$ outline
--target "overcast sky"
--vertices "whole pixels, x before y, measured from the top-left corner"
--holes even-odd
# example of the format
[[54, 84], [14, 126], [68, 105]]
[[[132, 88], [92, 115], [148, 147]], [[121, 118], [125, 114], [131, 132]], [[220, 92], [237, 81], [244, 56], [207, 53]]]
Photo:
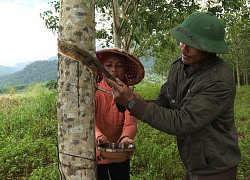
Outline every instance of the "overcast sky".
[[0, 50], [1, 54], [0, 59], [0, 65], [7, 66], [13, 66], [18, 63], [26, 62], [27, 61], [46, 60], [49, 58], [57, 55], [57, 37], [49, 30], [45, 28], [44, 21], [40, 17], [40, 13], [51, 8], [48, 3], [52, 0], [0, 0], [0, 21], [1, 25], [0, 32]]

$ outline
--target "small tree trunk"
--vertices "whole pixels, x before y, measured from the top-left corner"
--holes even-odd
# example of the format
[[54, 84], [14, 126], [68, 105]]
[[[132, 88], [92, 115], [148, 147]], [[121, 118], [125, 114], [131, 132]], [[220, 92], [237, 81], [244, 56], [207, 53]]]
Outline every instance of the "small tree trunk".
[[244, 85], [248, 85], [247, 86], [249, 85], [248, 78], [248, 71], [249, 70], [245, 69], [244, 74]]
[[[95, 142], [94, 123], [94, 78], [92, 73], [88, 67], [82, 63], [63, 55], [58, 54], [58, 59], [58, 135], [60, 179], [67, 180], [75, 179], [96, 180]], [[87, 51], [93, 55], [95, 54], [95, 27], [94, 4], [94, 0], [61, 0], [60, 8], [59, 29], [58, 39], [67, 43], [75, 45], [81, 49]]]
[[119, 9], [118, 0], [113, 0], [112, 6], [113, 4], [112, 10], [113, 16], [113, 20], [114, 26], [113, 24], [114, 38], [114, 47], [121, 48], [121, 43], [122, 45], [121, 38], [121, 31], [119, 16], [120, 16], [119, 11]]
[[236, 72], [237, 84], [239, 88], [241, 83], [240, 80], [240, 67], [238, 59], [236, 57], [236, 63], [235, 61], [236, 67]]

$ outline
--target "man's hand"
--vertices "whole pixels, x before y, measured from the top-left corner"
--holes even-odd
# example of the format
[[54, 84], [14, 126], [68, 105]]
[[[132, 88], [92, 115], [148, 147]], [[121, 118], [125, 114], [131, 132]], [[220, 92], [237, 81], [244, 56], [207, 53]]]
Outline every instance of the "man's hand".
[[116, 77], [116, 82], [110, 79], [106, 78], [105, 79], [107, 83], [112, 89], [113, 95], [115, 102], [119, 103], [121, 105], [126, 106], [126, 105], [129, 101], [135, 97], [136, 97], [133, 93], [133, 91], [125, 84], [120, 80], [117, 78]]

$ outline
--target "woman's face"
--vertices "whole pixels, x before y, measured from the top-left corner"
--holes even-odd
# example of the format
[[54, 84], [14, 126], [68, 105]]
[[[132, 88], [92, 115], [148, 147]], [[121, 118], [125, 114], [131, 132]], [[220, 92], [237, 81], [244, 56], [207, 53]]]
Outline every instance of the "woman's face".
[[107, 70], [113, 77], [118, 78], [121, 80], [123, 80], [125, 75], [125, 67], [124, 60], [120, 59], [117, 57], [109, 57], [108, 59], [104, 61], [103, 65]]
[[207, 58], [207, 57], [211, 55], [211, 53], [199, 50], [191, 47], [185, 44], [180, 42], [180, 45], [179, 46], [181, 50], [182, 54], [182, 62], [185, 64], [190, 65], [194, 65], [194, 66], [198, 65], [203, 62], [203, 60]]

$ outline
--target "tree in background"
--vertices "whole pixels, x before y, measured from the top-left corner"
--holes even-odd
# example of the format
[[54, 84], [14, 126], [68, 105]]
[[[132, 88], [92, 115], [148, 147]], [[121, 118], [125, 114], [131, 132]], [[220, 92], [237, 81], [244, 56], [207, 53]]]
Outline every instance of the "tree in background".
[[[155, 65], [153, 71], [161, 75], [167, 75], [167, 70], [172, 61], [173, 57], [176, 57], [177, 48], [176, 43], [170, 36], [169, 31], [170, 27], [172, 27], [183, 20], [184, 16], [190, 13], [199, 7], [196, 2], [184, 0], [185, 1], [174, 0], [170, 2], [163, 0], [145, 0], [135, 1], [127, 0], [119, 1], [115, 0], [111, 1], [107, 0], [98, 1], [96, 10], [101, 18], [102, 25], [99, 24], [99, 27], [108, 27], [97, 32], [99, 38], [104, 38], [104, 45], [108, 46], [108, 45], [112, 44], [112, 40], [118, 39], [122, 42], [119, 42], [120, 47], [128, 51], [141, 58], [152, 59], [155, 61]], [[113, 23], [108, 26], [104, 24], [106, 19], [110, 20], [113, 14]], [[119, 38], [115, 38], [118, 34]]]
[[[245, 65], [249, 56], [245, 48], [249, 46], [249, 42], [243, 37], [249, 37], [249, 24], [249, 5], [247, 5], [247, 0], [226, 1], [224, 0], [210, 0], [206, 1], [174, 0], [169, 1], [163, 0], [111, 0], [98, 0], [96, 3], [96, 17], [97, 28], [96, 35], [97, 39], [101, 41], [103, 47], [108, 47], [114, 44], [118, 47], [125, 49], [140, 58], [153, 59], [155, 63], [152, 69], [155, 73], [165, 76], [168, 72], [168, 68], [173, 60], [179, 55], [178, 45], [172, 38], [169, 33], [170, 28], [177, 26], [180, 23], [190, 14], [195, 11], [211, 11], [221, 18], [225, 22], [227, 29], [227, 42], [229, 42], [230, 55], [227, 57], [233, 66], [231, 67], [235, 69], [238, 85], [248, 83], [249, 72], [246, 68], [247, 66], [237, 68], [238, 64], [235, 58], [236, 54], [241, 56], [236, 59], [241, 60], [245, 59], [243, 64]], [[46, 27], [52, 30], [56, 30], [56, 17], [50, 10], [42, 16], [45, 20]], [[238, 42], [241, 41], [239, 44], [246, 46], [242, 49], [242, 46], [233, 47], [237, 44], [234, 43], [237, 36]], [[54, 1], [54, 7], [56, 10], [58, 1]], [[241, 36], [232, 33], [235, 32], [242, 34]], [[244, 79], [243, 83], [240, 83], [240, 79]]]
[[249, 85], [249, 78], [250, 74], [249, 73], [250, 65], [249, 61], [250, 33], [250, 20], [249, 22], [250, 14], [250, 4], [247, 3], [247, 0], [242, 0], [228, 1], [219, 0], [215, 1], [207, 1], [206, 8], [210, 11], [214, 13], [221, 18], [224, 23], [226, 27], [226, 40], [228, 43], [229, 49], [229, 53], [224, 55], [225, 59], [231, 67], [235, 73], [235, 77], [238, 88], [242, 85]]
[[[224, 9], [226, 9], [226, 13], [224, 13], [225, 19], [225, 23], [227, 24], [228, 28], [228, 37], [229, 47], [230, 51], [228, 59], [231, 61], [235, 71], [236, 81], [239, 88], [242, 85], [248, 85], [249, 83], [248, 77], [250, 76], [249, 72], [250, 66], [250, 62], [249, 64], [250, 59], [250, 55], [249, 51], [250, 45], [250, 20], [249, 22], [250, 16], [250, 7], [246, 5], [246, 0], [244, 4], [239, 2], [235, 1], [234, 8], [229, 8], [225, 7]], [[225, 5], [229, 6], [230, 4], [229, 5], [225, 4]]]
[[[96, 19], [97, 27], [96, 35], [97, 39], [101, 41], [103, 47], [108, 47], [114, 44], [119, 47], [139, 57], [148, 59], [153, 57], [158, 67], [165, 67], [164, 71], [161, 69], [155, 68], [155, 72], [164, 75], [169, 64], [176, 55], [176, 48], [177, 50], [176, 42], [170, 37], [169, 30], [172, 27], [176, 25], [184, 19], [190, 13], [199, 8], [199, 4], [194, 1], [184, 0], [183, 1], [175, 0], [168, 2], [164, 0], [124, 0], [120, 1], [116, 0], [98, 0], [96, 3], [96, 13], [98, 18]], [[59, 12], [58, 7], [58, 1], [53, 1], [52, 6], [55, 10], [49, 10], [41, 14], [41, 16], [45, 21], [46, 27], [54, 31], [57, 29], [56, 16], [53, 12]]]
[[[69, 179], [96, 179], [95, 168], [96, 170], [95, 151], [94, 117], [94, 89], [95, 79], [91, 70], [91, 69], [81, 62], [71, 58], [64, 54], [59, 52], [58, 57], [58, 101], [57, 105], [58, 131], [59, 167], [60, 171], [60, 179], [64, 180]], [[59, 42], [64, 42], [67, 45], [72, 44], [82, 50], [91, 53], [93, 56], [95, 49], [95, 26], [94, 5], [94, 1], [90, 0], [61, 0], [60, 13], [58, 28], [58, 38]], [[59, 49], [61, 48], [59, 43], [58, 44]]]

